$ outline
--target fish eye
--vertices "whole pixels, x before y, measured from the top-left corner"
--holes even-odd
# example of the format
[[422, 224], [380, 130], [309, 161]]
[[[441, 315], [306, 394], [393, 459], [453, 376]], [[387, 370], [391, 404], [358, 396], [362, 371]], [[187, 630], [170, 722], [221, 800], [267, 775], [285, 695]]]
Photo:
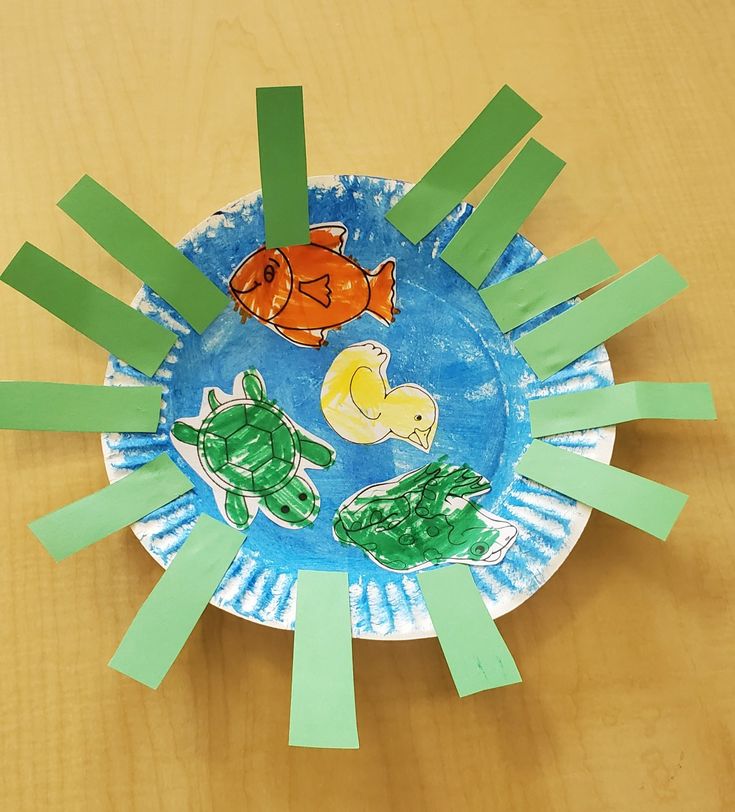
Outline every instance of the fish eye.
[[264, 268], [264, 280], [268, 283], [272, 282], [275, 275], [275, 269], [270, 263]]
[[423, 419], [421, 414], [417, 414], [414, 419], [418, 422], [419, 422]]

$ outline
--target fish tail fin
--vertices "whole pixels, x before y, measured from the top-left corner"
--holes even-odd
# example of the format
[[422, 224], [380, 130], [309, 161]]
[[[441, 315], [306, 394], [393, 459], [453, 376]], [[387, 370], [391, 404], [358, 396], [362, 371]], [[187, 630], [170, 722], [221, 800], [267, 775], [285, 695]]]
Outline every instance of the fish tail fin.
[[370, 293], [370, 300], [366, 311], [384, 323], [389, 324], [394, 321], [394, 315], [399, 312], [395, 307], [395, 272], [396, 264], [393, 259], [388, 259], [383, 262], [372, 272], [367, 275]]

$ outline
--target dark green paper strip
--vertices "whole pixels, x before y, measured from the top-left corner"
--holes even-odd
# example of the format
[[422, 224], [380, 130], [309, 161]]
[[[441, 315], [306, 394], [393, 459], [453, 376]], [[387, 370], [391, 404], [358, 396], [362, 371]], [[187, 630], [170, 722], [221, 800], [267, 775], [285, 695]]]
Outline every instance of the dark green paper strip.
[[539, 378], [543, 380], [554, 374], [590, 350], [650, 312], [686, 288], [688, 284], [662, 256], [657, 255], [554, 318], [520, 337], [514, 344]]
[[0, 429], [45, 431], [114, 432], [156, 432], [159, 422], [162, 390], [160, 386], [131, 386], [119, 387], [31, 381], [2, 381], [0, 385]]
[[662, 540], [666, 539], [688, 498], [686, 494], [651, 480], [535, 439], [516, 465], [518, 474], [638, 528]]
[[591, 239], [546, 261], [511, 276], [480, 291], [480, 296], [502, 331], [507, 332], [549, 309], [570, 299], [617, 274], [619, 269], [597, 239]]
[[58, 206], [75, 221], [112, 256], [140, 279], [181, 314], [199, 334], [203, 332], [220, 312], [228, 306], [229, 298], [212, 283], [194, 264], [121, 201], [93, 179], [86, 175], [59, 201]]
[[359, 748], [356, 718], [352, 655], [352, 635], [347, 573], [342, 572], [298, 571], [289, 740], [291, 746], [323, 748]]
[[31, 522], [29, 527], [54, 559], [60, 561], [119, 530], [132, 524], [152, 512], [162, 507], [193, 488], [192, 484], [166, 454], [162, 454], [121, 479], [98, 491]]
[[479, 287], [527, 217], [565, 165], [563, 161], [535, 140], [530, 139], [440, 254], [441, 258], [475, 287]]
[[433, 624], [460, 697], [486, 690], [523, 681], [512, 656], [485, 605], [468, 567], [459, 563], [418, 573], [418, 580]]
[[244, 540], [244, 536], [234, 529], [206, 515], [201, 515], [187, 538], [139, 610], [109, 663], [110, 667], [152, 688], [157, 688], [180, 652], [228, 569]]
[[631, 382], [627, 383], [531, 400], [528, 404], [532, 437], [540, 437], [604, 426], [640, 419], [715, 420], [716, 413], [711, 391], [708, 383], [676, 383]]
[[473, 189], [532, 128], [542, 116], [506, 84], [491, 100], [475, 119], [414, 187], [387, 213], [386, 219], [414, 244], [420, 241]]
[[157, 370], [176, 340], [175, 334], [107, 293], [33, 245], [25, 242], [3, 273], [0, 279], [32, 300], [111, 353], [145, 374], [150, 376]]
[[259, 153], [266, 240], [267, 247], [278, 247], [292, 245], [310, 243], [308, 200], [308, 190], [302, 88], [298, 86], [257, 88], [256, 97]]

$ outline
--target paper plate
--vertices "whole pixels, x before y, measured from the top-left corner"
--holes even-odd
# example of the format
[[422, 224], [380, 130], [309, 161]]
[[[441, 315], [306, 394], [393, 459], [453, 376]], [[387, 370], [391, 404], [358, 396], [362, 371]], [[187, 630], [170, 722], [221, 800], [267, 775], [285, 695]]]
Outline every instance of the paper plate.
[[[248, 529], [245, 542], [213, 598], [211, 603], [243, 618], [280, 628], [294, 628], [296, 577], [299, 569], [340, 570], [349, 574], [353, 635], [391, 640], [430, 636], [434, 631], [419, 589], [414, 558], [390, 567], [380, 564], [381, 535], [372, 547], [341, 543], [332, 530], [336, 512], [352, 495], [443, 458], [455, 465], [465, 465], [491, 482], [492, 490], [474, 499], [482, 516], [499, 528], [505, 543], [492, 561], [472, 560], [471, 572], [493, 617], [509, 612], [536, 591], [564, 561], [588, 521], [589, 508], [513, 474], [515, 464], [530, 442], [527, 401], [534, 398], [609, 385], [614, 380], [604, 347], [597, 348], [548, 380], [540, 383], [509, 340], [571, 306], [564, 303], [508, 335], [501, 334], [474, 288], [439, 259], [439, 253], [472, 210], [463, 203], [419, 245], [411, 245], [383, 216], [410, 186], [398, 181], [362, 176], [325, 176], [310, 179], [309, 200], [311, 222], [345, 235], [343, 254], [352, 258], [374, 293], [367, 310], [327, 333], [328, 344], [318, 349], [297, 345], [254, 317], [244, 323], [234, 307], [222, 313], [203, 335], [198, 335], [158, 296], [144, 286], [133, 301], [134, 307], [177, 333], [177, 343], [153, 379], [164, 391], [161, 420], [157, 434], [104, 434], [103, 452], [110, 481], [114, 481], [166, 450], [196, 486], [193, 491], [134, 525], [133, 530], [149, 553], [166, 568], [201, 512], [224, 521], [222, 485], [206, 479], [181, 442], [174, 445], [170, 431], [175, 420], [196, 422], [205, 392], [214, 388], [219, 402], [244, 397], [237, 378], [247, 368], [259, 371], [268, 393], [288, 417], [289, 427], [299, 427], [337, 452], [332, 467], [304, 469], [320, 499], [319, 515], [311, 525], [298, 530], [276, 522], [278, 508], [261, 509]], [[390, 351], [387, 373], [391, 386], [412, 382], [430, 394], [438, 408], [438, 420], [429, 453], [417, 443], [393, 438], [377, 443], [354, 442], [339, 435], [322, 412], [320, 395], [326, 373], [342, 350], [369, 341]], [[210, 216], [183, 239], [179, 249], [226, 292], [233, 273], [265, 241], [260, 193], [249, 194]], [[610, 460], [615, 430], [606, 428], [557, 436], [552, 442], [606, 463]], [[522, 236], [515, 237], [492, 272], [493, 283], [543, 260], [542, 254]], [[318, 308], [337, 301], [344, 279], [319, 279], [312, 273], [306, 289]], [[113, 357], [105, 374], [107, 385], [137, 385], [151, 381]], [[395, 267], [395, 321], [389, 326], [367, 311], [385, 309], [389, 290], [375, 272]], [[431, 548], [425, 566], [442, 566], [447, 553]]]

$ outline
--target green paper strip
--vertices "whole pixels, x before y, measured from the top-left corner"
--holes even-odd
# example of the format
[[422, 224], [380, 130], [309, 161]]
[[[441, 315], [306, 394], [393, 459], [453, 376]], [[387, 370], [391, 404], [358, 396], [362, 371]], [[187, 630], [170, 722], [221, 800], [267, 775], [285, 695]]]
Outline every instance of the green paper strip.
[[565, 165], [563, 161], [535, 140], [531, 138], [440, 254], [441, 258], [475, 287], [479, 287], [527, 217]]
[[2, 381], [0, 385], [0, 429], [96, 432], [156, 432], [159, 423], [162, 390], [160, 386], [130, 386], [120, 387], [25, 381]]
[[493, 98], [469, 126], [421, 179], [386, 215], [386, 219], [414, 244], [420, 241], [473, 189], [532, 128], [542, 116], [506, 84]]
[[419, 572], [418, 577], [423, 596], [456, 687], [460, 696], [465, 696], [485, 690], [516, 683], [522, 680], [512, 656], [485, 605], [467, 565], [455, 564], [447, 567]]
[[659, 483], [535, 439], [516, 465], [518, 474], [638, 528], [662, 540], [666, 539], [688, 498], [685, 494]]
[[549, 309], [570, 299], [617, 274], [620, 270], [598, 241], [591, 239], [558, 255], [480, 291], [480, 296], [502, 331], [507, 332]]
[[359, 748], [356, 718], [353, 675], [351, 619], [347, 574], [343, 572], [298, 571], [289, 743], [293, 746], [333, 748]]
[[100, 490], [30, 523], [29, 527], [56, 561], [60, 561], [119, 530], [132, 524], [152, 512], [162, 507], [194, 487], [167, 454], [162, 454], [121, 479]]
[[116, 356], [148, 376], [157, 370], [176, 340], [175, 334], [107, 293], [33, 245], [25, 242], [3, 273], [0, 279], [26, 296]]
[[152, 688], [157, 688], [178, 655], [242, 545], [244, 538], [240, 532], [206, 515], [201, 514], [188, 537], [136, 615], [108, 666]]
[[674, 383], [630, 382], [624, 384], [536, 399], [529, 401], [529, 412], [532, 437], [540, 437], [604, 426], [640, 419], [715, 420], [716, 414], [710, 386], [705, 383]]
[[590, 350], [661, 305], [687, 287], [687, 283], [663, 256], [658, 255], [603, 288], [568, 310], [520, 337], [514, 344], [540, 379], [548, 378]]
[[305, 138], [302, 88], [298, 86], [286, 87], [269, 87], [257, 88], [256, 95], [259, 153], [266, 240], [267, 247], [278, 247], [291, 245], [306, 244], [310, 242]]
[[122, 202], [92, 178], [86, 175], [59, 201], [58, 206], [75, 221], [112, 256], [151, 288], [182, 315], [200, 334], [228, 304], [229, 298], [212, 283], [195, 265]]

